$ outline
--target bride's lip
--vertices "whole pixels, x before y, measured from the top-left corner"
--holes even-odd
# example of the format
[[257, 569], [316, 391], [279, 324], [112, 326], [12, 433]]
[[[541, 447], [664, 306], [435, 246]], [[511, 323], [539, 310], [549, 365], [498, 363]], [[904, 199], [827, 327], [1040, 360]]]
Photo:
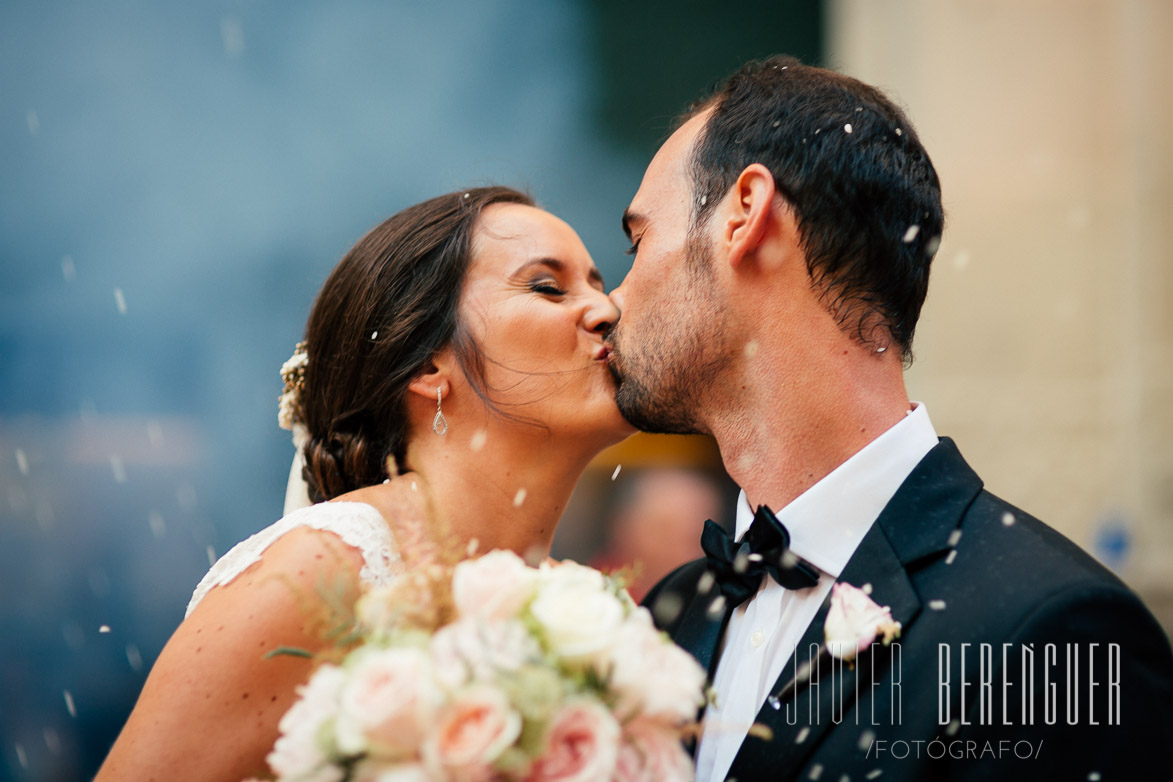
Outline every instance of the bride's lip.
[[599, 347], [594, 356], [594, 361], [606, 361], [611, 351], [609, 347], [604, 344]]

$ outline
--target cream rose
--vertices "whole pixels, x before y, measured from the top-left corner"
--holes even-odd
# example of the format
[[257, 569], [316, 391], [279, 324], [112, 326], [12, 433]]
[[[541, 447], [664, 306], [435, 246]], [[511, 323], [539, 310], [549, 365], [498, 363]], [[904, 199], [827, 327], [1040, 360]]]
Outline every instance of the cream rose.
[[624, 729], [615, 772], [611, 782], [691, 782], [694, 777], [693, 761], [682, 745], [678, 732], [655, 722], [640, 719], [628, 724]]
[[568, 703], [555, 714], [548, 729], [543, 753], [532, 766], [525, 782], [593, 782], [610, 779], [617, 763], [620, 728], [608, 710], [598, 702], [591, 700], [580, 700]]
[[532, 596], [538, 577], [538, 571], [527, 566], [523, 560], [513, 552], [502, 550], [494, 550], [476, 559], [464, 561], [455, 567], [452, 581], [453, 597], [458, 615], [462, 617], [475, 617], [490, 621], [515, 617]]
[[452, 690], [458, 688], [471, 680], [488, 680], [500, 671], [513, 672], [540, 656], [541, 651], [536, 641], [519, 621], [484, 622], [477, 619], [461, 619], [436, 631], [430, 642], [431, 656], [439, 681]]
[[832, 588], [831, 603], [824, 627], [827, 648], [830, 654], [837, 658], [850, 661], [874, 642], [878, 634], [883, 634], [883, 643], [887, 644], [900, 635], [901, 624], [893, 620], [889, 607], [880, 607], [860, 589], [846, 583], [835, 583]]
[[351, 773], [350, 782], [434, 782], [421, 763], [394, 763], [365, 760], [356, 765]]
[[338, 782], [345, 776], [342, 769], [329, 763], [328, 756], [332, 748], [321, 743], [321, 727], [338, 714], [340, 693], [346, 678], [344, 671], [336, 666], [326, 664], [319, 667], [307, 683], [298, 688], [299, 699], [282, 717], [279, 723], [279, 737], [267, 758], [270, 768], [278, 777], [311, 780], [318, 782]]
[[665, 638], [653, 625], [650, 613], [643, 607], [630, 614], [618, 630], [615, 648], [623, 651], [612, 659], [610, 687], [617, 695], [616, 711], [623, 719], [638, 714], [645, 718], [676, 725], [694, 720], [702, 704], [706, 673], [691, 655]]
[[[550, 570], [530, 607], [530, 612], [538, 624], [550, 648], [570, 666], [594, 667], [601, 673], [605, 673], [611, 651], [616, 639], [616, 634], [624, 619], [624, 607], [615, 595], [606, 590], [603, 576], [596, 571], [580, 566], [563, 565]], [[558, 576], [565, 568], [570, 569]]]
[[335, 729], [339, 748], [345, 755], [368, 751], [376, 757], [393, 758], [411, 756], [418, 747], [441, 699], [441, 695], [433, 680], [431, 665], [425, 651], [413, 648], [392, 648], [357, 652], [351, 659], [346, 683], [341, 692], [340, 709]]
[[521, 716], [511, 706], [503, 693], [495, 687], [476, 685], [458, 694], [440, 713], [424, 747], [424, 756], [430, 770], [441, 778], [471, 782], [490, 779], [492, 775], [492, 763], [518, 739], [522, 725]]

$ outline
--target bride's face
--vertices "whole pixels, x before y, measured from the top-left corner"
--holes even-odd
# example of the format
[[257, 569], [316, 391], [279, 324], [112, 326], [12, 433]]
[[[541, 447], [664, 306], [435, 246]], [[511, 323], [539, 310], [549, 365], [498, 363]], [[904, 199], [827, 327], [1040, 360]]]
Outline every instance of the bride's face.
[[608, 369], [602, 336], [620, 315], [605, 293], [601, 276], [577, 233], [562, 220], [538, 208], [516, 204], [497, 204], [487, 207], [478, 220], [473, 240], [473, 254], [460, 305], [460, 318], [482, 354], [484, 388], [495, 406], [503, 413], [547, 426], [551, 435], [583, 437], [605, 446], [634, 431], [620, 416], [614, 400], [614, 382]]

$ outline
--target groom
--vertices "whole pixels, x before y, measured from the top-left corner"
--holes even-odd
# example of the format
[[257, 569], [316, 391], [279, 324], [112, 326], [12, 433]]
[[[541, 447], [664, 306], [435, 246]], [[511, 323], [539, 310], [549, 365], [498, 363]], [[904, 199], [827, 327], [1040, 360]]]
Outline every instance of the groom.
[[[938, 438], [925, 406], [909, 401], [902, 377], [944, 222], [937, 175], [908, 118], [877, 90], [848, 77], [779, 57], [748, 65], [693, 110], [655, 155], [623, 219], [636, 259], [614, 296], [623, 316], [608, 338], [619, 406], [629, 420], [648, 432], [711, 433], [719, 445], [726, 469], [742, 488], [734, 536], [707, 524], [702, 541], [708, 557], [683, 566], [663, 580], [646, 600], [659, 624], [709, 668], [714, 693], [696, 753], [699, 780], [803, 780], [1070, 779], [1168, 778], [1173, 771], [1173, 654], [1162, 630], [1132, 591], [1060, 534], [988, 492], [950, 439]], [[848, 617], [847, 639], [865, 646], [848, 664], [822, 642], [831, 605], [849, 599], [888, 607], [901, 632], [890, 645]]]

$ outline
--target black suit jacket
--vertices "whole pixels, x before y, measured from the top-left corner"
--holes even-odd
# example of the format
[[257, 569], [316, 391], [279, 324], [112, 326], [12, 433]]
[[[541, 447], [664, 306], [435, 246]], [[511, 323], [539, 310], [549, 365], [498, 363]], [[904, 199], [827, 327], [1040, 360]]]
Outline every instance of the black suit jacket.
[[[897, 645], [864, 651], [852, 666], [837, 665], [818, 650], [830, 601], [823, 604], [773, 690], [784, 695], [764, 703], [756, 721], [761, 727], [745, 739], [727, 777], [742, 782], [789, 780], [1058, 780], [1173, 779], [1173, 656], [1167, 636], [1133, 592], [1074, 544], [1044, 524], [987, 492], [950, 440], [944, 438], [911, 473], [855, 551], [839, 580], [861, 587], [870, 583], [874, 601], [889, 606], [903, 628]], [[662, 628], [711, 670], [723, 627], [706, 612], [715, 592], [698, 595], [696, 584], [705, 570], [704, 559], [683, 565], [660, 582], [645, 599]], [[813, 662], [811, 681], [786, 692], [793, 679], [797, 663]]]

